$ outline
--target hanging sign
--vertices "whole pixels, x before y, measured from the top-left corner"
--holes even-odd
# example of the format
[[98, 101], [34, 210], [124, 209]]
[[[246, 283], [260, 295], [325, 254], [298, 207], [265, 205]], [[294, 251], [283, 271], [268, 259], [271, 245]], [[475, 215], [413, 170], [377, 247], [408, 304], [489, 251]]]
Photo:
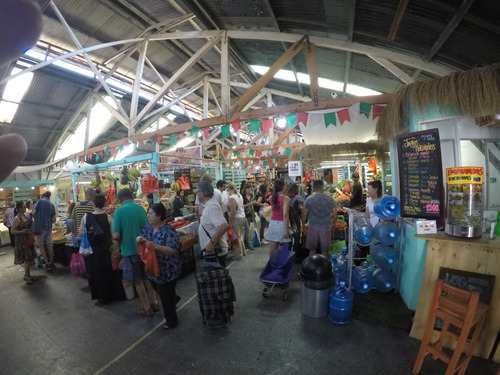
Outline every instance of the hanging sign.
[[289, 176], [293, 177], [302, 176], [302, 165], [300, 161], [289, 161], [288, 164], [288, 172]]

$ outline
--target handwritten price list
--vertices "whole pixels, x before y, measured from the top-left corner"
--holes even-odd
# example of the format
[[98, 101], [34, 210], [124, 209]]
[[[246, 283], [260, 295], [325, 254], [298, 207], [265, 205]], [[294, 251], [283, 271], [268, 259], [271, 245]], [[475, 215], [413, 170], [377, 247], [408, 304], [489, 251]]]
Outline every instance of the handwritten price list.
[[441, 216], [443, 190], [441, 156], [439, 134], [437, 129], [433, 129], [426, 131], [412, 133], [398, 138], [398, 145], [400, 176], [401, 196], [401, 210], [402, 216], [424, 218], [436, 218]]

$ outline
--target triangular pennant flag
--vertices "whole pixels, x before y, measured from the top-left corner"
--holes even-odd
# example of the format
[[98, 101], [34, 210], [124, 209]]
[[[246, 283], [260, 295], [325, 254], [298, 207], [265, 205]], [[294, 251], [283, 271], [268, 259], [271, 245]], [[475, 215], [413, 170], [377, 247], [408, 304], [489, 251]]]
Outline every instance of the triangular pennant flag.
[[104, 154], [104, 150], [101, 150], [99, 153], [100, 157], [103, 158]]
[[297, 123], [297, 112], [293, 112], [286, 115], [287, 121], [289, 125], [290, 129], [291, 128]]
[[262, 121], [262, 132], [264, 133], [273, 128], [273, 120], [271, 119], [266, 119]]
[[240, 120], [239, 118], [231, 122], [231, 126], [232, 126], [234, 132], [238, 132], [236, 131], [240, 130], [241, 126]]
[[279, 148], [281, 147], [278, 146], [274, 148], [275, 153], [278, 154], [279, 152]]
[[154, 138], [154, 142], [158, 143], [159, 144], [160, 144], [162, 139], [162, 135], [160, 134], [155, 134]]
[[239, 151], [238, 150], [234, 150], [233, 152], [233, 156], [238, 156], [239, 155]]
[[227, 159], [228, 151], [223, 151], [222, 154], [223, 152], [224, 159]]
[[309, 115], [307, 112], [297, 111], [297, 123], [302, 123], [306, 128], [307, 126], [307, 124]]
[[170, 135], [169, 138], [169, 146], [172, 147], [177, 143], [177, 135]]
[[134, 151], [138, 150], [137, 149], [137, 142], [133, 142], [132, 145]]
[[373, 106], [373, 119], [375, 119], [379, 116], [380, 116], [383, 111], [385, 107], [386, 106], [374, 105]]
[[250, 132], [255, 131], [258, 133], [260, 132], [260, 128], [261, 122], [260, 120], [251, 120], [250, 123], [248, 133], [252, 133]]
[[262, 155], [261, 151], [256, 150], [258, 151], [255, 152], [255, 156], [260, 157]]
[[349, 110], [347, 108], [337, 112], [341, 126], [346, 121], [350, 122], [351, 121], [350, 116]]
[[205, 139], [207, 139], [209, 135], [209, 127], [205, 127], [201, 128], [201, 130], [203, 134]]
[[250, 148], [249, 153], [250, 156], [254, 156], [255, 152], [255, 150], [251, 149]]
[[325, 123], [325, 127], [328, 128], [329, 125], [332, 124], [336, 127], [336, 112], [329, 112], [331, 113], [326, 113], [323, 115]]
[[111, 148], [110, 148], [109, 152], [111, 156], [114, 156], [115, 154], [115, 148], [113, 147]]
[[110, 147], [108, 146], [106, 146], [104, 150], [104, 153], [108, 154], [109, 152], [110, 154]]
[[100, 158], [100, 153], [95, 153], [95, 158], [97, 162]]
[[177, 141], [178, 141], [185, 136], [184, 132], [180, 132], [182, 133], [178, 133], [177, 136]]
[[222, 126], [221, 127], [221, 133], [223, 138], [224, 138], [230, 135], [230, 124], [226, 124]]
[[119, 147], [120, 152], [122, 152], [124, 149], [124, 144], [121, 144]]
[[367, 117], [365, 118], [369, 118], [370, 113], [372, 106], [372, 105], [367, 103], [361, 102], [360, 103], [360, 114], [363, 114]]
[[200, 133], [200, 128], [196, 126], [191, 127], [190, 136], [193, 136], [198, 137], [199, 131]]
[[292, 151], [292, 150], [291, 148], [287, 148], [286, 150], [285, 148], [285, 155], [291, 155]]

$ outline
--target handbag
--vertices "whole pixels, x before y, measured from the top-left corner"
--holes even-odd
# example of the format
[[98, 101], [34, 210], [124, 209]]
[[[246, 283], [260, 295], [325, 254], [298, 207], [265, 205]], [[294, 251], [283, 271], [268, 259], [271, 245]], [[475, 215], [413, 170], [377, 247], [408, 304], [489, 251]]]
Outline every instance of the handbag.
[[[220, 242], [217, 242], [215, 246], [214, 252], [217, 253], [221, 253], [222, 251], [222, 244], [221, 246]], [[202, 224], [201, 226], [211, 241], [212, 237], [204, 227]], [[201, 253], [206, 252], [204, 248]], [[230, 240], [230, 238], [228, 238], [228, 243]]]
[[88, 238], [86, 220], [86, 216], [88, 215], [84, 215], [83, 219], [83, 233], [81, 237], [81, 240], [79, 249], [79, 253], [85, 256], [87, 256], [93, 254], [93, 250], [92, 249]]
[[156, 253], [154, 249], [154, 244], [151, 240], [149, 247], [144, 243], [139, 244], [138, 253], [145, 266], [145, 271], [149, 274], [155, 277], [160, 277], [160, 271]]
[[85, 263], [82, 254], [78, 253], [74, 253], [72, 256], [70, 263], [70, 267], [71, 273], [74, 276], [84, 276], [87, 274], [85, 266]]

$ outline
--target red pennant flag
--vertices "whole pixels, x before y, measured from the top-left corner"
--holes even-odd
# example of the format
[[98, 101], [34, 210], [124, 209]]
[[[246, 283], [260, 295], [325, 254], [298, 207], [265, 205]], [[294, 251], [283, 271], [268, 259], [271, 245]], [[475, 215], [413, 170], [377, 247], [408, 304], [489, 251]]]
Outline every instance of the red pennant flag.
[[261, 123], [262, 127], [262, 132], [264, 133], [268, 131], [273, 128], [273, 120], [271, 119], [266, 119], [261, 121], [263, 122]]
[[278, 146], [274, 148], [275, 153], [278, 154], [279, 150], [279, 146]]
[[349, 110], [347, 108], [337, 112], [338, 117], [341, 125], [346, 121], [350, 122], [351, 121], [350, 116]]
[[99, 153], [100, 157], [102, 158], [104, 156], [104, 152], [102, 149]]
[[111, 147], [110, 150], [110, 155], [113, 156], [115, 155], [115, 147]]
[[227, 159], [228, 151], [224, 151], [222, 152], [223, 154], [225, 159]]
[[261, 151], [256, 151], [255, 154], [256, 157], [260, 157], [262, 155]]
[[307, 127], [307, 125], [309, 114], [306, 112], [297, 111], [297, 121], [300, 125], [301, 122], [304, 126], [305, 127]]
[[208, 127], [204, 127], [199, 130], [201, 130], [203, 134], [205, 139], [207, 139], [209, 135], [209, 129]]
[[240, 130], [241, 126], [240, 120], [239, 118], [231, 122], [231, 126], [232, 126], [234, 132], [238, 132], [236, 131]]
[[178, 141], [185, 136], [184, 132], [180, 132], [182, 133], [177, 134], [177, 141]]
[[163, 136], [159, 134], [155, 134], [154, 138], [154, 142], [159, 143], [157, 144], [161, 143], [162, 137]]
[[385, 107], [386, 106], [375, 105], [374, 104], [372, 108], [373, 114], [373, 119], [375, 119], [379, 116], [380, 116]]

